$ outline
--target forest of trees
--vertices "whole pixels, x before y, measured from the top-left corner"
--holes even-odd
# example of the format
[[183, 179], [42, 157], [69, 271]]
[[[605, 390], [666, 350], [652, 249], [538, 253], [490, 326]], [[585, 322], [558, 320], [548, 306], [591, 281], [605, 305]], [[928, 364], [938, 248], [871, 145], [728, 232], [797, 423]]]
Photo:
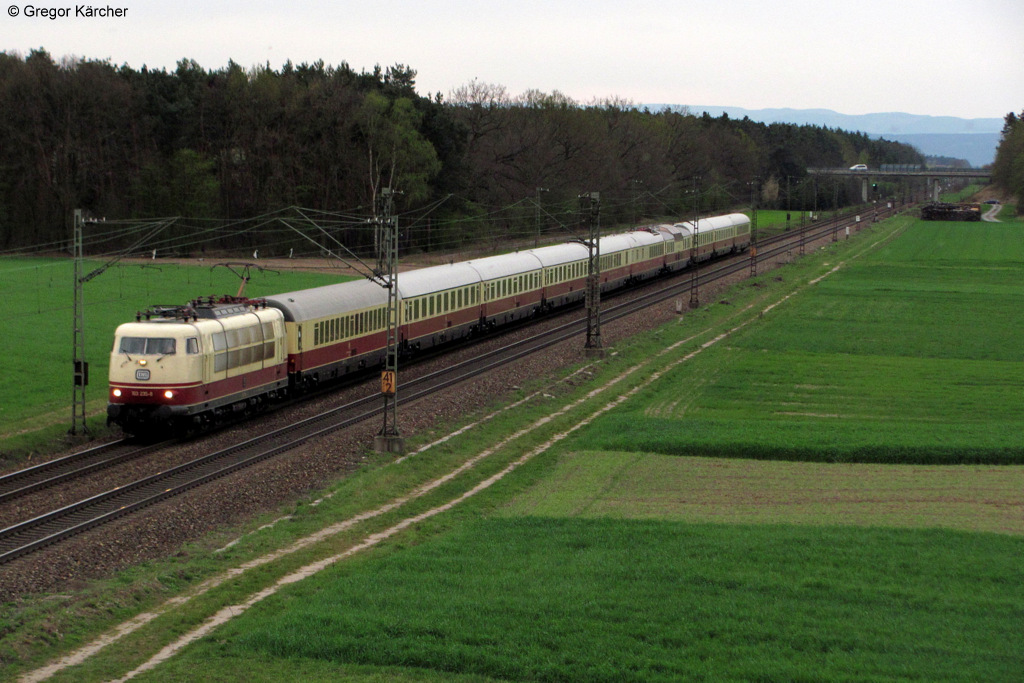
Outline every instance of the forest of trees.
[[[560, 207], [570, 207], [580, 192], [602, 192], [602, 221], [625, 222], [748, 206], [755, 187], [760, 205], [824, 210], [860, 197], [856, 186], [810, 179], [806, 168], [925, 162], [913, 147], [840, 130], [689, 115], [686, 111], [650, 111], [616, 99], [581, 104], [557, 92], [510, 94], [501, 86], [472, 81], [444, 96], [417, 94], [414, 69], [402, 64], [365, 73], [323, 63], [245, 68], [235, 63], [211, 71], [186, 58], [171, 72], [85, 59], [55, 59], [41, 49], [26, 55], [0, 52], [0, 251], [67, 241], [74, 208], [108, 220], [177, 215], [236, 221], [291, 207], [370, 216], [375, 195], [383, 186], [400, 190], [398, 210], [407, 212], [429, 208], [433, 229], [416, 247], [451, 245], [486, 231], [501, 235], [533, 224], [543, 205], [545, 220]], [[1024, 133], [1015, 123], [1015, 140]]]
[[1017, 203], [1017, 211], [1019, 215], [1024, 215], [1024, 111], [1018, 116], [1012, 112], [1006, 115], [1000, 143], [997, 149], [996, 157], [992, 168], [993, 182], [1015, 198]]

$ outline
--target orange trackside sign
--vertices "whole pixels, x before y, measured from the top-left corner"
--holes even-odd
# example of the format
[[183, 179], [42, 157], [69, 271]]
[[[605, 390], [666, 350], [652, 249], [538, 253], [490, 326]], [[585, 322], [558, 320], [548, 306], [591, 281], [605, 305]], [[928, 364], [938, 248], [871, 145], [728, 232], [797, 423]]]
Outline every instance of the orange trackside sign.
[[396, 384], [397, 382], [396, 373], [392, 371], [384, 371], [381, 375], [381, 393], [388, 396], [394, 396], [396, 392]]

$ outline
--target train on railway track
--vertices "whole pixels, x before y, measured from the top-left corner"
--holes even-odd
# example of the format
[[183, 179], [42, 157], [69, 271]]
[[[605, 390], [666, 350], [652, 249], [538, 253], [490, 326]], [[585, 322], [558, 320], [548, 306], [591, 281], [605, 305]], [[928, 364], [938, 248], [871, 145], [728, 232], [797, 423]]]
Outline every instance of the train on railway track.
[[[116, 329], [109, 367], [108, 422], [131, 434], [200, 429], [227, 418], [257, 412], [266, 405], [360, 370], [382, 366], [387, 350], [388, 290], [371, 280], [358, 280], [255, 299], [228, 296], [195, 300], [185, 305], [155, 306]], [[397, 279], [399, 351], [403, 356], [485, 332], [584, 300], [590, 251], [584, 242], [572, 242], [404, 272]], [[688, 222], [652, 225], [599, 239], [601, 292], [615, 290], [716, 257], [745, 250], [750, 246], [750, 220], [743, 214], [736, 213]]]

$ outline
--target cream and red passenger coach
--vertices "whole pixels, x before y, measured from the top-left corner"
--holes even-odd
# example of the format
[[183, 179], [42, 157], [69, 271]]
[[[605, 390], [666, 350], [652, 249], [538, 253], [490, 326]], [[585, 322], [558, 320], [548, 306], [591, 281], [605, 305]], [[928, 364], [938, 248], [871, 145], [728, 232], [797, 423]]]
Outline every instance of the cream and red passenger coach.
[[[193, 304], [144, 321], [122, 325], [117, 331], [111, 358], [109, 420], [135, 432], [150, 423], [205, 422], [221, 414], [259, 407], [262, 403], [357, 370], [383, 364], [387, 333], [387, 291], [378, 283], [361, 280], [270, 296], [259, 302]], [[589, 256], [585, 244], [573, 242], [401, 273], [398, 280], [400, 350], [409, 354], [584, 300]], [[656, 225], [600, 239], [602, 292], [612, 290], [689, 265], [695, 252], [698, 262], [749, 247], [750, 221], [743, 213], [701, 219], [696, 226], [697, 244], [693, 250], [694, 225], [689, 222]]]

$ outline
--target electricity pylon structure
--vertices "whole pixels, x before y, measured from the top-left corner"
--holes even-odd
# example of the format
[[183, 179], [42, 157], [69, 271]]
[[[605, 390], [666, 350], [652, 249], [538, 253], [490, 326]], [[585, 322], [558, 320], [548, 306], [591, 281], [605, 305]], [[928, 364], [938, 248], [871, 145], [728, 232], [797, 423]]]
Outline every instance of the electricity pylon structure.
[[[390, 188], [384, 188], [374, 200], [374, 216], [368, 223], [374, 226], [376, 264], [372, 265], [365, 263], [315, 221], [299, 209], [300, 219], [277, 218], [281, 223], [293, 230], [305, 239], [321, 248], [319, 243], [299, 229], [303, 225], [316, 228], [333, 241], [334, 245], [328, 251], [332, 257], [338, 259], [387, 291], [387, 340], [384, 365], [381, 375], [381, 392], [384, 398], [383, 425], [374, 439], [374, 447], [377, 452], [404, 453], [404, 441], [398, 428], [397, 408], [399, 327], [398, 256], [398, 231], [397, 220], [393, 215], [393, 195], [401, 193]], [[348, 254], [357, 263], [351, 263], [336, 251], [335, 247]]]
[[374, 441], [375, 450], [379, 452], [404, 453], [404, 440], [399, 432], [397, 415], [399, 314], [398, 301], [398, 239], [397, 218], [392, 215], [393, 195], [391, 188], [384, 188], [378, 198], [379, 209], [375, 217], [375, 240], [377, 259], [375, 274], [378, 280], [383, 282], [388, 294], [387, 315], [387, 340], [385, 362], [381, 377], [381, 391], [384, 398], [383, 424]]
[[73, 215], [73, 327], [72, 340], [73, 380], [72, 415], [71, 426], [68, 433], [73, 436], [88, 433], [86, 417], [86, 389], [89, 379], [89, 366], [85, 355], [84, 284], [100, 275], [126, 255], [154, 237], [175, 220], [173, 219], [159, 219], [147, 225], [148, 231], [127, 249], [112, 257], [104, 264], [84, 275], [83, 228], [86, 223], [95, 224], [95, 219], [85, 220], [82, 209], [75, 209]]
[[588, 236], [586, 244], [588, 248], [588, 273], [586, 289], [587, 326], [584, 354], [589, 357], [604, 357], [604, 351], [601, 340], [600, 317], [600, 225], [599, 221], [600, 211], [600, 196], [598, 192], [580, 194], [581, 228]]
[[757, 277], [757, 204], [756, 200], [758, 188], [758, 180], [756, 177], [752, 182], [748, 183], [751, 188], [751, 224], [750, 228], [751, 234], [750, 257], [750, 278]]
[[73, 358], [73, 391], [71, 424], [69, 435], [88, 434], [86, 419], [86, 387], [88, 383], [88, 365], [85, 359], [83, 274], [83, 221], [82, 210], [76, 208], [74, 212], [73, 241], [73, 271], [74, 283], [72, 352]]
[[699, 215], [700, 177], [695, 176], [693, 180], [694, 213], [693, 226], [693, 231], [691, 237], [691, 279], [689, 309], [699, 309]]

